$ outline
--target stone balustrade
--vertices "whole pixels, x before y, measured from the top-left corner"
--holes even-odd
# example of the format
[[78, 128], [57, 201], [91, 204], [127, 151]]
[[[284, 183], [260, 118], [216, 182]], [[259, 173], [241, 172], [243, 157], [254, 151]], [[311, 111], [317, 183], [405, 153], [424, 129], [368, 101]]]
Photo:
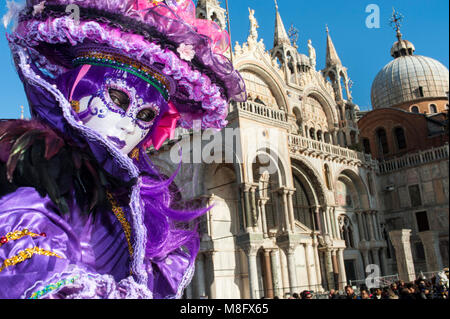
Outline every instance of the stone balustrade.
[[281, 110], [277, 110], [267, 106], [251, 101], [246, 102], [232, 103], [230, 105], [230, 113], [236, 110], [239, 110], [239, 112], [250, 113], [266, 119], [287, 123], [288, 119], [286, 112]]
[[290, 134], [288, 137], [289, 139], [289, 146], [292, 152], [299, 152], [303, 154], [316, 155], [323, 155], [332, 159], [345, 160], [350, 163], [362, 163], [370, 165], [376, 165], [376, 161], [372, 159], [370, 155], [359, 152], [349, 149], [304, 137], [299, 135]]
[[424, 164], [440, 160], [449, 158], [449, 146], [447, 143], [446, 145], [439, 147], [404, 155], [404, 156], [385, 161], [380, 162], [379, 167], [381, 174], [391, 173], [390, 172], [402, 169]]

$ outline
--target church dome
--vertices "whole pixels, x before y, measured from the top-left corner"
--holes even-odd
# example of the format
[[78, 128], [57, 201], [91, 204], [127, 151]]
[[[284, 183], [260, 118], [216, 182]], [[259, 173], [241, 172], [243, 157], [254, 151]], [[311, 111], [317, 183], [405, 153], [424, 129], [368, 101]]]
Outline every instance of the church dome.
[[371, 98], [373, 109], [385, 107], [389, 107], [404, 103], [426, 98], [446, 97], [449, 90], [449, 71], [443, 64], [436, 60], [431, 58], [414, 54], [415, 49], [412, 43], [399, 37], [399, 40], [395, 43], [391, 49], [391, 54], [395, 59], [387, 64], [377, 75], [372, 85]]

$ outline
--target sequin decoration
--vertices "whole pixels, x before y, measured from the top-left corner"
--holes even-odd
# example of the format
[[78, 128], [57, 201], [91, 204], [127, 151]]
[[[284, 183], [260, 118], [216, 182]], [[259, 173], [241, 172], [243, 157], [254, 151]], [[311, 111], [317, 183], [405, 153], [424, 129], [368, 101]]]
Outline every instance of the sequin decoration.
[[112, 206], [112, 210], [114, 213], [116, 217], [122, 226], [127, 242], [130, 256], [132, 256], [134, 251], [131, 242], [131, 227], [126, 218], [123, 210], [119, 205], [117, 201], [112, 195], [111, 193], [107, 192], [107, 197], [110, 202]]
[[29, 299], [38, 299], [44, 296], [53, 291], [73, 283], [80, 277], [76, 276], [72, 278], [62, 279], [55, 283], [50, 284], [48, 285], [44, 288], [40, 290], [35, 292], [31, 295]]
[[45, 233], [37, 234], [31, 232], [27, 229], [22, 229], [24, 230], [19, 230], [12, 232], [7, 233], [5, 236], [0, 237], [0, 247], [7, 243], [7, 242], [20, 239], [26, 236], [36, 237], [40, 236], [42, 237], [46, 237], [46, 235]]
[[55, 253], [38, 247], [34, 247], [32, 248], [28, 248], [22, 251], [21, 251], [15, 256], [11, 258], [5, 259], [0, 267], [0, 272], [4, 270], [5, 268], [13, 266], [18, 264], [28, 259], [31, 259], [35, 254], [39, 255], [55, 257], [63, 259], [62, 258], [62, 257]]

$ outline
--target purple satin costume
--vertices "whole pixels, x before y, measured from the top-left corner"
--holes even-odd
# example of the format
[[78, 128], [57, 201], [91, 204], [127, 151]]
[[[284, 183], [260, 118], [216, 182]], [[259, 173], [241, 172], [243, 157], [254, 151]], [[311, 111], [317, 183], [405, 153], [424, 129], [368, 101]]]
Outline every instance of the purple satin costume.
[[[33, 119], [49, 127], [81, 149], [87, 150], [103, 170], [128, 185], [126, 199], [117, 200], [112, 210], [96, 208], [95, 214], [85, 214], [72, 196], [68, 203], [70, 214], [61, 214], [49, 196], [43, 197], [32, 187], [21, 187], [0, 198], [0, 298], [181, 298], [184, 289], [192, 279], [199, 242], [198, 233], [188, 227], [179, 229], [179, 222], [187, 224], [206, 212], [208, 208], [195, 211], [172, 211], [168, 187], [173, 178], [163, 182], [145, 154], [143, 142], [138, 146], [139, 158], [131, 158], [123, 154], [96, 131], [85, 126], [71, 104], [71, 92], [76, 76], [60, 77], [74, 68], [73, 62], [78, 49], [104, 50], [108, 53], [119, 54], [140, 62], [167, 78], [169, 99], [182, 115], [177, 125], [187, 129], [193, 128], [194, 121], [200, 120], [202, 129], [211, 128], [220, 129], [225, 127], [229, 100], [240, 102], [246, 101], [244, 80], [224, 54], [229, 44], [229, 35], [214, 23], [195, 19], [195, 4], [190, 0], [143, 1], [137, 0], [27, 0], [25, 7], [15, 10], [10, 2], [11, 17], [16, 15], [18, 24], [16, 30], [7, 36], [18, 74], [24, 85]], [[81, 17], [80, 24], [67, 15], [67, 4], [79, 4]], [[193, 51], [195, 58], [185, 58], [178, 50], [183, 47]], [[0, 160], [6, 163], [8, 159], [0, 146]], [[166, 112], [168, 106], [160, 102], [161, 112]], [[154, 129], [158, 124], [158, 118], [154, 123]]]
[[[61, 91], [41, 77], [38, 70], [30, 62], [30, 57], [21, 47], [11, 44], [13, 53], [18, 57], [18, 71], [20, 76], [26, 78], [28, 85], [26, 89], [32, 106], [34, 117], [51, 124], [54, 128], [75, 140], [88, 144], [98, 162], [110, 173], [126, 181], [137, 179], [129, 195], [129, 204], [121, 206], [130, 229], [130, 244], [134, 249], [131, 257], [123, 226], [112, 211], [97, 212], [93, 215], [82, 214], [76, 202], [70, 203], [70, 213], [66, 216], [58, 214], [56, 208], [48, 197], [42, 198], [33, 188], [25, 187], [0, 198], [0, 237], [26, 230], [39, 236], [24, 235], [0, 245], [0, 260], [3, 264], [0, 273], [0, 298], [129, 298], [133, 299], [142, 298], [172, 299], [181, 297], [184, 289], [192, 279], [199, 244], [198, 237], [192, 236], [187, 240], [173, 240], [175, 231], [169, 230], [161, 253], [148, 257], [146, 244], [154, 229], [148, 229], [145, 223], [146, 210], [141, 193], [146, 184], [140, 176], [143, 159], [136, 161], [123, 154], [99, 134], [81, 124], [72, 111], [71, 106]], [[185, 216], [187, 220], [200, 216], [201, 212]], [[40, 251], [26, 252], [37, 247]]]
[[[36, 255], [25, 261], [4, 270], [0, 273], [0, 298], [22, 298], [41, 297], [58, 297], [58, 290], [63, 289], [65, 295], [74, 298], [177, 298], [191, 276], [193, 271], [189, 256], [183, 250], [179, 249], [171, 253], [165, 258], [146, 262], [145, 266], [148, 273], [148, 290], [144, 287], [139, 287], [136, 283], [122, 280], [130, 276], [130, 257], [125, 234], [120, 223], [112, 211], [93, 215], [82, 214], [74, 203], [70, 204], [71, 214], [63, 217], [59, 216], [53, 203], [47, 198], [43, 198], [32, 188], [23, 187], [11, 194], [4, 196], [0, 201], [0, 232], [4, 234], [25, 229], [36, 234], [45, 234], [45, 236], [27, 236], [15, 241], [10, 241], [0, 247], [0, 259], [5, 260], [28, 248], [37, 247], [56, 253], [59, 257], [40, 255]], [[84, 279], [83, 283], [90, 282], [81, 292], [77, 280], [64, 286], [45, 292], [46, 287], [57, 284], [59, 280], [75, 278], [85, 276], [98, 277], [98, 279]]]

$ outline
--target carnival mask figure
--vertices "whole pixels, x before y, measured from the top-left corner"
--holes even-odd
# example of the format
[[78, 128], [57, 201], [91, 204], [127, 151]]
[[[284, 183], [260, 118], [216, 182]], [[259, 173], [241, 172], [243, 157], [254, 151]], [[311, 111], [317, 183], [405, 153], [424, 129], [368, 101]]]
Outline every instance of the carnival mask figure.
[[[30, 106], [31, 120], [0, 120], [0, 287], [0, 298], [180, 298], [193, 275], [195, 259], [199, 249], [199, 236], [195, 230], [180, 225], [191, 221], [207, 212], [209, 208], [176, 210], [169, 186], [173, 183], [177, 172], [168, 179], [162, 176], [146, 154], [148, 147], [159, 149], [166, 139], [173, 138], [176, 127], [191, 128], [197, 120], [203, 129], [210, 128], [220, 129], [225, 126], [229, 100], [245, 101], [245, 87], [241, 76], [223, 54], [229, 46], [229, 35], [213, 22], [195, 18], [195, 5], [191, 0], [163, 1], [119, 0], [28, 0], [22, 5], [9, 3], [10, 9], [3, 22], [13, 22], [14, 28], [7, 35], [18, 74], [24, 85]], [[68, 5], [77, 5], [80, 14], [77, 20], [65, 10]]]
[[[154, 85], [134, 75], [123, 71], [101, 66], [84, 66], [85, 75], [72, 89], [70, 99], [79, 119], [88, 127], [97, 132], [111, 143], [125, 155], [129, 154], [136, 146], [148, 136], [154, 125], [158, 123], [161, 116], [165, 114], [169, 108], [168, 103]], [[62, 76], [61, 82], [73, 74], [67, 73]]]

